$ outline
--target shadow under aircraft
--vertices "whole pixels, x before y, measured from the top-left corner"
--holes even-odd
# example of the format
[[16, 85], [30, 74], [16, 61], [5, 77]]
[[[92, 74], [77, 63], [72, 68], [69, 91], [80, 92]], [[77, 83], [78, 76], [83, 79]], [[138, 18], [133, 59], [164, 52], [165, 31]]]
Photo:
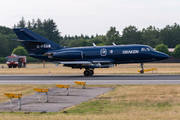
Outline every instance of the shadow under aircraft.
[[94, 43], [92, 47], [62, 47], [59, 45], [30, 30], [26, 28], [15, 28], [13, 30], [18, 37], [20, 39], [12, 39], [14, 40], [21, 41], [24, 45], [28, 52], [28, 55], [35, 58], [47, 61], [53, 62], [57, 65], [61, 64], [65, 64], [62, 66], [80, 69], [85, 69], [84, 74], [84, 76], [92, 76], [94, 73], [94, 69], [97, 68], [108, 68], [112, 67], [117, 64], [132, 63], [140, 63], [142, 69], [140, 72], [142, 75], [144, 72], [144, 68], [143, 67], [144, 63], [162, 60], [169, 58], [170, 57], [166, 54], [156, 51], [152, 48], [150, 46], [144, 45], [117, 45], [113, 43], [113, 45], [111, 46], [96, 46]]

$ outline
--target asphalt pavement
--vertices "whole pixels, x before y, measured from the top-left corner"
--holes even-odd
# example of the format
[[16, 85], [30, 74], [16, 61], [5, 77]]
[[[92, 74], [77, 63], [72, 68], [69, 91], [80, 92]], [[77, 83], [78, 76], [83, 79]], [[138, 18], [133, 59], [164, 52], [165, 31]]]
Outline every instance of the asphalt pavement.
[[5, 102], [0, 104], [0, 111], [21, 111], [40, 112], [44, 112], [42, 111], [49, 112], [57, 112], [63, 110], [68, 107], [75, 105], [88, 100], [93, 99], [101, 94], [105, 93], [113, 89], [114, 88], [91, 88], [89, 87], [85, 89], [82, 89], [82, 87], [70, 87], [69, 90], [69, 94], [67, 97], [67, 91], [65, 88], [62, 90], [59, 89], [61, 88], [51, 88], [48, 93], [48, 102], [46, 102], [46, 94], [44, 93], [40, 93], [40, 102], [38, 99], [38, 93], [35, 93], [31, 95], [27, 96], [21, 98], [21, 110], [18, 110], [18, 99], [13, 99], [12, 104], [12, 109], [10, 109], [10, 102]]
[[167, 75], [155, 74], [131, 75], [133, 74], [129, 75], [127, 74], [125, 75], [95, 75], [90, 77], [86, 77], [82, 75], [1, 75], [0, 78], [0, 84], [60, 84], [58, 83], [67, 84], [74, 84], [73, 80], [74, 81], [86, 81], [87, 84], [180, 84], [180, 75]]

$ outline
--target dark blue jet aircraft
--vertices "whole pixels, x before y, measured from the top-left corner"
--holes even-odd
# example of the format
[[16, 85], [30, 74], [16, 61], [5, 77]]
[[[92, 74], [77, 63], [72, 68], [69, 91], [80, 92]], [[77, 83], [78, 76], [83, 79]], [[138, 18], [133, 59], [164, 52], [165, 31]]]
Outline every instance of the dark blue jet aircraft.
[[115, 63], [116, 64], [131, 63], [140, 63], [142, 68], [141, 73], [144, 73], [143, 68], [143, 63], [167, 59], [170, 57], [166, 54], [159, 52], [156, 51], [149, 46], [145, 45], [115, 45], [113, 42], [113, 46], [97, 46], [89, 47], [84, 47], [70, 48], [62, 47], [59, 45], [35, 33], [28, 29], [24, 28], [17, 28], [12, 30], [15, 32], [19, 39], [14, 39], [12, 40], [22, 41], [29, 54], [29, 56], [39, 59], [53, 62], [58, 65], [59, 64], [63, 64], [67, 67], [76, 68], [80, 69], [85, 68], [84, 75], [87, 76], [92, 76], [94, 73], [94, 69], [97, 68], [106, 68], [113, 67]]

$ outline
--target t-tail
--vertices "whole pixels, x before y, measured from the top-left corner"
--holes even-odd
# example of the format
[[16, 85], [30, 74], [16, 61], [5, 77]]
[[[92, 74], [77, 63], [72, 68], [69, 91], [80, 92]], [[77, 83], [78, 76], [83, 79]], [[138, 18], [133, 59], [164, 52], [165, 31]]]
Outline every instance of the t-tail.
[[13, 30], [18, 37], [20, 39], [14, 39], [12, 40], [22, 41], [22, 42], [27, 50], [29, 54], [43, 54], [50, 50], [53, 50], [62, 48], [61, 46], [47, 39], [36, 33], [35, 33], [32, 31], [26, 28], [17, 28], [13, 29]]

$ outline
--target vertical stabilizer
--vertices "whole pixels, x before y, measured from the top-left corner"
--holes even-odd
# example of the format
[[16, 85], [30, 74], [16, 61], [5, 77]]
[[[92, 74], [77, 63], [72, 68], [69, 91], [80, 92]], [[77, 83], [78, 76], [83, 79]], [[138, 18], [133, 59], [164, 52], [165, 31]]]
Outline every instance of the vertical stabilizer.
[[17, 28], [13, 29], [13, 30], [18, 37], [20, 39], [17, 41], [22, 41], [22, 42], [27, 50], [30, 54], [42, 54], [50, 50], [53, 50], [62, 48], [61, 46], [51, 41], [36, 33], [35, 33], [32, 31], [26, 28]]

